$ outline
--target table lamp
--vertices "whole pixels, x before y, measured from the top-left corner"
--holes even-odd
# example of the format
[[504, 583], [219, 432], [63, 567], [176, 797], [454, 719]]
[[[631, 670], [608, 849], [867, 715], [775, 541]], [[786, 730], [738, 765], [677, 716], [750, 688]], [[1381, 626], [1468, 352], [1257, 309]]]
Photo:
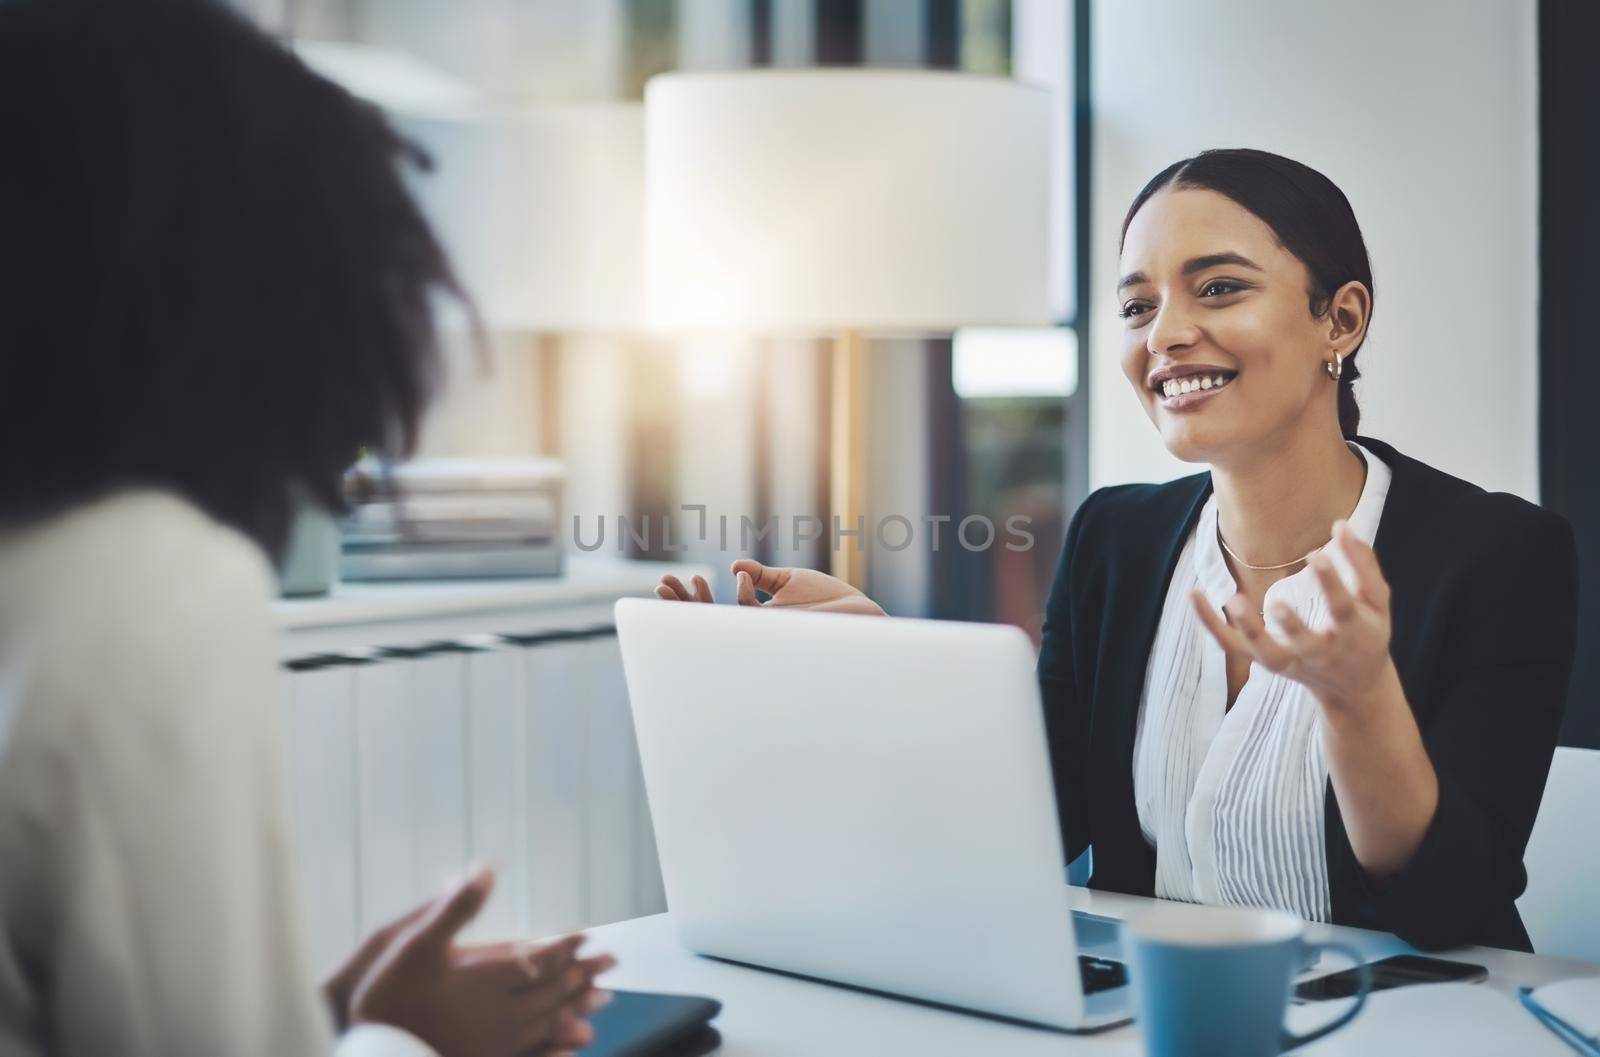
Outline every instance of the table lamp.
[[551, 333], [614, 334], [640, 330], [643, 322], [643, 116], [640, 104], [599, 102], [526, 105], [458, 115], [412, 111], [394, 115], [399, 129], [435, 156], [436, 170], [415, 181], [416, 196], [438, 231], [488, 324], [495, 329]]
[[[1050, 323], [1048, 276], [1048, 93], [1006, 78], [940, 71], [824, 69], [662, 74], [646, 85], [646, 316], [653, 328], [665, 331], [832, 337], [829, 449], [829, 508], [845, 530], [866, 517], [866, 334], [943, 334], [968, 325], [1040, 325]], [[859, 587], [866, 586], [866, 549], [834, 543], [831, 572]]]
[[610, 101], [539, 103], [500, 102], [403, 51], [361, 44], [298, 40], [294, 50], [313, 69], [381, 108], [400, 132], [428, 152], [435, 165], [429, 173], [412, 175], [411, 188], [486, 322], [492, 329], [558, 333], [620, 333], [640, 330], [643, 322], [643, 108], [639, 103]]

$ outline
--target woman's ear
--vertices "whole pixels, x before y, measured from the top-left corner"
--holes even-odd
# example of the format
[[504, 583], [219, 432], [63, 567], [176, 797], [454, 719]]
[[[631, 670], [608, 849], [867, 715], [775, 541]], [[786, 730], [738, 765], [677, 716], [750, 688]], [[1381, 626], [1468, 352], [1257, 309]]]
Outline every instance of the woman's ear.
[[1331, 296], [1327, 315], [1329, 328], [1328, 337], [1333, 344], [1333, 350], [1342, 355], [1348, 355], [1358, 347], [1364, 337], [1371, 313], [1371, 293], [1364, 284], [1356, 280], [1350, 280]]

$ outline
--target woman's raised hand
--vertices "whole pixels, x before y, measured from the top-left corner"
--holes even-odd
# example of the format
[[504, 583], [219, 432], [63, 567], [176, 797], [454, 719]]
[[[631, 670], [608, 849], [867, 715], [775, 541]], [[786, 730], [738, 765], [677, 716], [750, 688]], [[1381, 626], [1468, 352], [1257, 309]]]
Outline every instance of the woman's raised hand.
[[[731, 564], [737, 583], [737, 600], [740, 605], [774, 608], [799, 608], [824, 612], [885, 616], [884, 610], [858, 589], [830, 575], [802, 567], [770, 567], [750, 559], [740, 559]], [[710, 603], [714, 601], [709, 583], [701, 575], [692, 576], [692, 591], [676, 575], [666, 574], [655, 590], [657, 597], [663, 599]], [[757, 589], [771, 595], [766, 604], [758, 601]]]
[[513, 943], [458, 947], [453, 939], [485, 903], [494, 877], [482, 869], [442, 897], [394, 924], [383, 949], [374, 957], [348, 999], [350, 1021], [389, 1024], [406, 1030], [450, 1057], [496, 1057], [516, 1055], [552, 1055], [578, 1050], [594, 1039], [586, 1017], [603, 1006], [609, 996], [594, 987], [595, 977], [616, 964], [610, 956], [577, 957], [583, 936], [571, 936], [550, 943], [531, 946]]
[[1313, 632], [1283, 602], [1276, 603], [1271, 613], [1282, 629], [1281, 637], [1269, 632], [1260, 616], [1242, 595], [1236, 595], [1222, 607], [1233, 623], [1226, 623], [1197, 589], [1191, 596], [1202, 623], [1225, 650], [1247, 654], [1272, 672], [1282, 674], [1306, 686], [1324, 706], [1339, 707], [1363, 700], [1398, 680], [1389, 650], [1391, 634], [1390, 589], [1372, 548], [1358, 538], [1345, 520], [1334, 523], [1333, 541], [1356, 575], [1355, 591], [1346, 586], [1329, 555], [1320, 551], [1308, 559], [1328, 604], [1330, 624]]

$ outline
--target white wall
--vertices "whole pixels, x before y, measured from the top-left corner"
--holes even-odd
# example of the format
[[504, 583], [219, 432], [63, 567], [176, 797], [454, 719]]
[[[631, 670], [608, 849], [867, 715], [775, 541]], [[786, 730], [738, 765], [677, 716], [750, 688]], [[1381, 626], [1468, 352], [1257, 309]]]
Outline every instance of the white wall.
[[1167, 455], [1116, 363], [1122, 323], [1114, 314], [1118, 232], [1125, 209], [1145, 182], [1168, 164], [1206, 148], [1247, 146], [1279, 152], [1321, 170], [1345, 191], [1363, 228], [1373, 262], [1376, 306], [1356, 389], [1363, 410], [1362, 433], [1389, 441], [1401, 451], [1489, 488], [1537, 499], [1537, 85], [1535, 0], [1206, 0], [1096, 0], [1092, 12], [1094, 138], [1092, 256], [1091, 478], [1094, 486], [1131, 480], [1163, 480], [1198, 470]]

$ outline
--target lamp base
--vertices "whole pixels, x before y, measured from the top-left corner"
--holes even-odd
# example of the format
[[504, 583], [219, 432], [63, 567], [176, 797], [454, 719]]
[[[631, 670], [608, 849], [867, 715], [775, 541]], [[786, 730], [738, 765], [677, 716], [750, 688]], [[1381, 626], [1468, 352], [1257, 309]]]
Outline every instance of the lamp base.
[[[826, 533], [830, 548], [830, 573], [861, 590], [866, 591], [870, 530], [866, 523], [868, 365], [866, 359], [866, 342], [860, 330], [846, 330], [837, 334], [833, 343], [830, 377], [829, 497], [830, 520]], [[860, 529], [860, 535], [842, 535]]]

